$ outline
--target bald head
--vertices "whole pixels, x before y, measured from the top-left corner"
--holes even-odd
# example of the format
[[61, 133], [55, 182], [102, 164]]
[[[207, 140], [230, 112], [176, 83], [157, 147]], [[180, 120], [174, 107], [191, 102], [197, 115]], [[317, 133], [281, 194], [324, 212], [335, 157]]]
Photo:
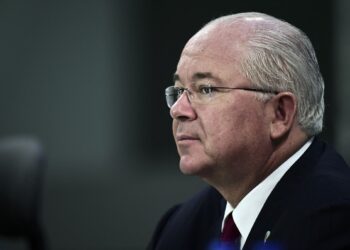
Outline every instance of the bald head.
[[[202, 52], [224, 56], [231, 60], [235, 60], [232, 56], [232, 52], [242, 51], [244, 45], [250, 31], [252, 27], [253, 23], [235, 19], [237, 18], [232, 18], [232, 16], [226, 16], [215, 20], [211, 22], [206, 25], [189, 40], [185, 47], [183, 52], [187, 53], [190, 51], [193, 53], [197, 53]], [[236, 52], [234, 56], [237, 56]]]
[[[273, 17], [259, 13], [243, 13], [234, 15], [224, 16], [216, 19], [208, 23], [189, 40], [185, 47], [185, 49], [189, 47], [193, 50], [195, 46], [199, 50], [198, 46], [202, 44], [206, 48], [211, 50], [217, 47], [220, 47], [227, 50], [239, 46], [241, 47], [245, 45], [249, 39], [250, 35], [260, 29], [278, 29], [277, 24], [281, 21]], [[203, 49], [202, 45], [201, 49]]]
[[209, 55], [220, 57], [230, 63], [238, 64], [236, 68], [244, 77], [250, 81], [253, 86], [278, 91], [290, 91], [297, 97], [297, 117], [298, 123], [307, 135], [312, 136], [321, 132], [323, 123], [324, 103], [324, 84], [312, 44], [306, 35], [299, 29], [286, 22], [271, 16], [265, 14], [252, 12], [253, 13], [242, 13], [220, 17], [208, 23], [187, 42], [182, 54], [191, 53], [205, 53]]

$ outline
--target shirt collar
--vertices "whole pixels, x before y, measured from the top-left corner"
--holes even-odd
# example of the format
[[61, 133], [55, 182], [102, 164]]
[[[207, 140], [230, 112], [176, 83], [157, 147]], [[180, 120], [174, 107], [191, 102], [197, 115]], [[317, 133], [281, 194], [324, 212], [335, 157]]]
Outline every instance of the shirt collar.
[[290, 168], [304, 153], [308, 149], [314, 139], [312, 138], [305, 143], [302, 147], [267, 177], [253, 189], [240, 201], [238, 205], [234, 208], [226, 201], [226, 207], [222, 224], [222, 230], [223, 228], [224, 222], [227, 216], [232, 212], [233, 219], [236, 225], [240, 232], [241, 236], [241, 243], [240, 245], [242, 249], [253, 225], [265, 202], [272, 191], [279, 181], [283, 176]]

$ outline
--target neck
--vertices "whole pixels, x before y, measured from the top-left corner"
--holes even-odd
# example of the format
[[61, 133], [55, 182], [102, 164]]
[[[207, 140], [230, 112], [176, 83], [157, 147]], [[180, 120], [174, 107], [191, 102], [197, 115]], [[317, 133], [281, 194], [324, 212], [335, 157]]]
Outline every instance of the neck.
[[254, 188], [296, 152], [305, 144], [308, 138], [300, 129], [295, 133], [290, 133], [285, 139], [270, 143], [270, 149], [260, 150], [265, 152], [262, 156], [258, 151], [246, 164], [239, 163], [239, 166], [235, 166], [231, 165], [231, 169], [223, 168], [230, 171], [224, 171], [213, 178], [213, 176], [209, 177], [203, 177], [204, 180], [219, 191], [224, 198], [234, 207]]

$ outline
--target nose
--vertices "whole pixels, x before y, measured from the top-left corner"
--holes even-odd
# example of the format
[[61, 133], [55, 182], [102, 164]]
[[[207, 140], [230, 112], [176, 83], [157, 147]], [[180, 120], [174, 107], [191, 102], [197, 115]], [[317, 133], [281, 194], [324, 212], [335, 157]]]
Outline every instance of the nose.
[[175, 119], [183, 121], [188, 120], [192, 120], [196, 119], [197, 115], [190, 102], [188, 95], [189, 94], [185, 91], [180, 97], [174, 104], [171, 108], [170, 110], [170, 114], [173, 119]]

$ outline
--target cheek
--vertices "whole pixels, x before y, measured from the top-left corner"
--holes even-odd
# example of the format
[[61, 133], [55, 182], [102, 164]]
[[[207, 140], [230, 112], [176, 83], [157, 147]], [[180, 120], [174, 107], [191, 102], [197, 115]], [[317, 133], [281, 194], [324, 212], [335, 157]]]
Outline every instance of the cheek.
[[176, 134], [178, 129], [179, 123], [176, 119], [173, 119], [172, 124], [172, 131], [174, 139], [175, 139]]
[[203, 121], [203, 126], [205, 130], [206, 134], [206, 139], [207, 147], [212, 151], [217, 151], [222, 152], [237, 147], [241, 147], [248, 143], [252, 143], [255, 139], [257, 135], [263, 129], [262, 121], [262, 117], [258, 116], [256, 113], [247, 111], [247, 109], [242, 110], [234, 109], [233, 108], [229, 110], [220, 110], [206, 117], [211, 117], [210, 120]]
[[172, 122], [172, 131], [174, 137], [175, 135], [176, 127], [177, 127], [174, 119]]
[[[229, 115], [230, 114], [223, 111], [218, 111], [206, 117], [211, 119], [203, 120], [203, 129], [205, 133], [205, 147], [208, 151], [208, 153], [213, 152], [211, 153], [218, 154], [216, 153], [221, 152], [226, 148], [231, 146], [229, 145], [236, 140], [237, 135], [234, 134], [237, 132], [239, 121], [237, 119], [233, 119], [233, 114]], [[224, 113], [226, 115], [220, 115]]]

